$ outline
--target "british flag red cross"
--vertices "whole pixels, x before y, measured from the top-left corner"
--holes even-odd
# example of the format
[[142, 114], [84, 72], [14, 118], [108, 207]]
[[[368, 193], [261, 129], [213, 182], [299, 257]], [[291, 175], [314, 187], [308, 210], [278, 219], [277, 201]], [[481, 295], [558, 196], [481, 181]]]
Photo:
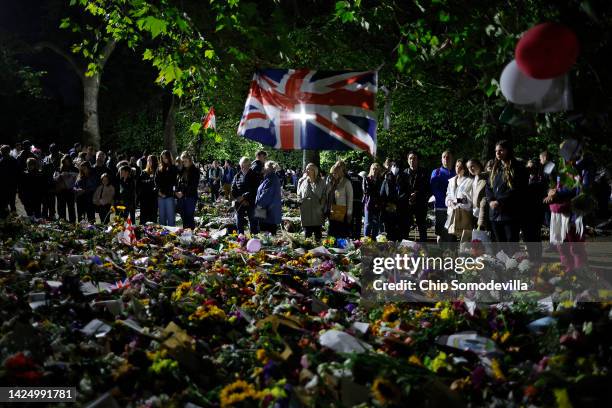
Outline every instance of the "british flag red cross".
[[364, 150], [374, 155], [376, 151], [376, 131], [375, 98], [377, 90], [377, 73], [373, 71], [355, 72], [319, 71], [304, 69], [269, 69], [256, 72], [253, 78], [238, 131], [240, 135], [278, 149], [289, 150], [311, 149], [316, 150]]

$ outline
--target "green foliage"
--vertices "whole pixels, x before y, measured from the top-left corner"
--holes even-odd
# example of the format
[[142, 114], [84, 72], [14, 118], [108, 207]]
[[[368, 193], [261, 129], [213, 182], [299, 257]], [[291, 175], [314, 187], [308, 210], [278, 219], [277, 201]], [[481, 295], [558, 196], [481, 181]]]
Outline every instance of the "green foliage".
[[[177, 118], [177, 136], [181, 147], [197, 145], [199, 138], [202, 158], [238, 159], [243, 154], [251, 157], [260, 146], [235, 134], [253, 72], [256, 68], [277, 67], [306, 67], [315, 69], [346, 70], [379, 69], [379, 84], [391, 90], [391, 130], [378, 130], [378, 161], [390, 156], [403, 161], [408, 150], [418, 150], [425, 166], [437, 165], [441, 151], [450, 147], [460, 156], [488, 157], [495, 140], [503, 137], [514, 140], [519, 156], [530, 157], [545, 148], [554, 148], [566, 136], [578, 133], [603, 146], [595, 152], [603, 156], [612, 152], [602, 141], [609, 132], [606, 116], [610, 114], [606, 85], [610, 79], [600, 57], [610, 46], [609, 30], [612, 26], [609, 11], [600, 12], [604, 5], [575, 0], [561, 4], [549, 0], [469, 2], [447, 0], [399, 2], [391, 0], [370, 1], [344, 0], [330, 4], [314, 0], [307, 2], [290, 2], [242, 0], [211, 0], [205, 8], [201, 1], [189, 0], [180, 3], [169, 0], [72, 0], [93, 19], [75, 24], [69, 19], [62, 20], [60, 25], [80, 38], [72, 48], [90, 62], [89, 72], [95, 72], [104, 44], [110, 39], [126, 44], [157, 70], [156, 82], [181, 98], [181, 110]], [[498, 79], [502, 69], [513, 57], [514, 47], [522, 32], [540, 21], [561, 21], [570, 24], [581, 39], [581, 56], [572, 78], [582, 124], [565, 113], [534, 114], [515, 111], [507, 124], [500, 123], [500, 115], [508, 105], [500, 93]], [[338, 158], [345, 158], [364, 170], [374, 158], [358, 152], [325, 152], [321, 158], [323, 168], [328, 168]], [[217, 113], [217, 132], [204, 131], [200, 124], [201, 115], [213, 104]], [[301, 164], [301, 153], [273, 152], [272, 157], [283, 163]], [[377, 101], [380, 122], [386, 98], [380, 92]]]

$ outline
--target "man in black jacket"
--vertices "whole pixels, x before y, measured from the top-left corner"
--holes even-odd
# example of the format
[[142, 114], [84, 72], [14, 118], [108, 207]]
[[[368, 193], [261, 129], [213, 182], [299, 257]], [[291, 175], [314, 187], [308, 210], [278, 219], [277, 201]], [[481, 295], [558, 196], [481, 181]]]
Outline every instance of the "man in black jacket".
[[259, 175], [250, 167], [248, 157], [243, 157], [240, 161], [240, 170], [233, 179], [231, 190], [232, 197], [235, 199], [234, 205], [236, 210], [236, 225], [239, 233], [244, 233], [244, 228], [246, 224], [245, 218], [248, 217], [249, 225], [251, 234], [257, 234], [259, 230], [258, 220], [254, 217], [255, 200], [259, 183]]
[[410, 235], [410, 231], [414, 225], [415, 219], [419, 234], [419, 242], [427, 242], [427, 206], [428, 200], [431, 195], [429, 179], [425, 171], [418, 166], [418, 154], [415, 152], [410, 152], [407, 157], [408, 161], [408, 168], [402, 172], [399, 182], [399, 195], [400, 207], [408, 210], [406, 216], [400, 218], [402, 235], [402, 239], [409, 239]]

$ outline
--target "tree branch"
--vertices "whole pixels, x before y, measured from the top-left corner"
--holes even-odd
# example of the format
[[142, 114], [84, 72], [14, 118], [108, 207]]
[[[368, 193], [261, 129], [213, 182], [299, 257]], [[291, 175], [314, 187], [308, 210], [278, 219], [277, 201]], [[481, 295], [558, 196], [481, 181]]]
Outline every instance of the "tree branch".
[[116, 46], [116, 41], [113, 39], [109, 39], [107, 43], [104, 46], [100, 60], [100, 65], [102, 69], [115, 48]]
[[46, 48], [53, 51], [57, 54], [65, 59], [74, 70], [82, 81], [85, 79], [84, 68], [79, 66], [79, 65], [70, 53], [67, 52], [63, 49], [52, 42], [45, 41], [37, 43], [34, 47], [35, 50], [40, 51]]

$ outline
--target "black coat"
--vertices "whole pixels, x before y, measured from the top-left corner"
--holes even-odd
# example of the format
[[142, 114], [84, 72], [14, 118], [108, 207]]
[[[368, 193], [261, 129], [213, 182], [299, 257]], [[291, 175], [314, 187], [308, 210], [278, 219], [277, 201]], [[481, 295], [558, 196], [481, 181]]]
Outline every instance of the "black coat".
[[[414, 171], [409, 167], [399, 174], [398, 181], [398, 199], [402, 205], [421, 205], [426, 205], [428, 200], [431, 195], [430, 180], [429, 175], [421, 168], [417, 167]], [[411, 194], [416, 192], [416, 201], [412, 204], [409, 202]]]
[[178, 172], [176, 167], [173, 165], [164, 170], [158, 169], [155, 174], [155, 183], [156, 189], [167, 197], [173, 197], [177, 183]]
[[523, 164], [515, 159], [511, 161], [511, 170], [514, 174], [511, 186], [504, 178], [504, 172], [502, 168], [498, 170], [491, 182], [491, 178], [486, 186], [486, 192], [487, 202], [497, 201], [500, 205], [495, 209], [490, 209], [489, 214], [491, 221], [515, 221], [519, 219], [523, 210], [527, 192], [526, 190], [528, 177]]
[[135, 208], [136, 196], [136, 187], [134, 179], [132, 177], [128, 177], [125, 181], [122, 177], [119, 181], [119, 192], [116, 198], [117, 204], [122, 205], [130, 209]]
[[369, 211], [380, 211], [382, 202], [380, 194], [382, 182], [382, 178], [375, 178], [365, 177], [363, 180], [363, 203], [365, 208]]
[[236, 199], [242, 196], [248, 201], [248, 206], [253, 207], [255, 202], [258, 186], [259, 188], [259, 176], [253, 169], [249, 169], [245, 175], [242, 171], [238, 172], [234, 178], [231, 188], [232, 197]]
[[17, 160], [11, 156], [0, 156], [0, 183], [1, 187], [0, 189], [3, 193], [14, 192], [16, 191], [20, 172], [19, 166]]
[[18, 189], [21, 200], [25, 203], [34, 203], [42, 200], [43, 196], [47, 193], [47, 182], [44, 174], [40, 171], [25, 171], [19, 179], [20, 180]]
[[194, 164], [189, 167], [183, 167], [178, 177], [177, 192], [181, 192], [185, 197], [196, 198], [198, 197], [198, 187], [200, 179], [200, 171]]

